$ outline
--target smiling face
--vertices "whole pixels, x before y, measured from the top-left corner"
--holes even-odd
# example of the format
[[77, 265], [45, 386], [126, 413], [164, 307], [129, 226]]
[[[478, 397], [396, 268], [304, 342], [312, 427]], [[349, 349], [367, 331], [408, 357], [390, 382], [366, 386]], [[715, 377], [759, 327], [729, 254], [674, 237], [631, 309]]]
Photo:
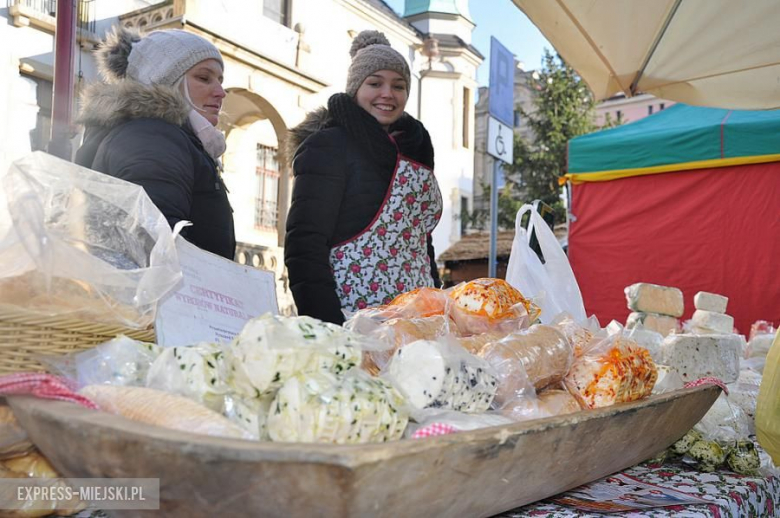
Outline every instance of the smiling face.
[[222, 87], [223, 75], [221, 64], [216, 59], [207, 59], [197, 64], [185, 73], [185, 78], [190, 100], [197, 110], [213, 125], [217, 125], [222, 103], [226, 93]]
[[408, 99], [407, 83], [399, 73], [388, 70], [380, 70], [368, 76], [357, 91], [355, 97], [357, 104], [375, 118], [386, 131], [392, 123], [399, 119], [403, 113]]

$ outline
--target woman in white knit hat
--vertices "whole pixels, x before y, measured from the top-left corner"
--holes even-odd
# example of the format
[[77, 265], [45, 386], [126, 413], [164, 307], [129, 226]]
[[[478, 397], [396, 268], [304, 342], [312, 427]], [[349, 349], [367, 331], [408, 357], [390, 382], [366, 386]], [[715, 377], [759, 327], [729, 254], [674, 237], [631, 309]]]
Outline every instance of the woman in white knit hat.
[[122, 28], [109, 35], [97, 53], [99, 68], [106, 82], [90, 85], [83, 94], [80, 120], [86, 127], [84, 143], [75, 156], [78, 164], [141, 185], [172, 226], [183, 219], [194, 223], [182, 231], [182, 237], [203, 249], [233, 260], [235, 250], [235, 237], [232, 213], [224, 183], [219, 175], [220, 157], [225, 152], [225, 137], [216, 127], [225, 92], [221, 85], [224, 65], [221, 54], [214, 45], [202, 37], [180, 30], [155, 31], [143, 36], [134, 31]]
[[420, 287], [440, 285], [430, 236], [441, 215], [442, 199], [433, 171], [434, 153], [429, 135], [421, 123], [404, 112], [410, 90], [410, 70], [403, 56], [393, 49], [383, 34], [376, 31], [364, 31], [354, 39], [350, 52], [353, 58], [348, 74], [346, 92], [330, 97], [327, 107], [310, 114], [302, 124], [292, 130], [288, 140], [295, 178], [285, 241], [285, 259], [292, 291], [299, 313], [335, 323], [344, 322], [342, 310], [351, 311], [387, 303], [401, 293]]

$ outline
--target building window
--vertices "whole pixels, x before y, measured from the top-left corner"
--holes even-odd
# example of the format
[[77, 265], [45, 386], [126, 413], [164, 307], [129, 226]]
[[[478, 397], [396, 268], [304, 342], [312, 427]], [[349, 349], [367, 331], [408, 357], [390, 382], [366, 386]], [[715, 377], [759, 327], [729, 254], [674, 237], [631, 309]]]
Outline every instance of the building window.
[[521, 121], [521, 114], [519, 110], [515, 110], [513, 116], [514, 114], [514, 127], [516, 128], [520, 127]]
[[277, 158], [277, 149], [257, 144], [257, 164], [256, 168], [257, 180], [257, 195], [255, 205], [255, 226], [260, 229], [267, 230], [276, 230], [278, 218], [278, 205], [279, 169]]
[[647, 114], [648, 116], [653, 114], [654, 110], [654, 106], [652, 104], [647, 106]]
[[661, 111], [665, 109], [665, 103], [660, 103], [659, 106], [659, 111]]
[[615, 116], [616, 116], [616, 120], [618, 123], [622, 122], [623, 115], [621, 110], [617, 110]]
[[280, 24], [289, 27], [289, 14], [290, 0], [263, 0], [263, 15]]
[[463, 87], [463, 94], [462, 127], [463, 130], [462, 139], [462, 144], [464, 148], [470, 148], [470, 131], [471, 127], [470, 122], [470, 110], [472, 101], [471, 98], [471, 92], [469, 88]]

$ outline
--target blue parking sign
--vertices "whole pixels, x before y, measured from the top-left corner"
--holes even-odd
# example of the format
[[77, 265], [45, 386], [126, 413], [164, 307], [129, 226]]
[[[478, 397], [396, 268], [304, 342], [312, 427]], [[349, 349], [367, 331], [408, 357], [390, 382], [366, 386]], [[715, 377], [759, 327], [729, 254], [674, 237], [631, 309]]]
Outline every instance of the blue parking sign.
[[513, 127], [514, 111], [514, 55], [495, 38], [491, 36], [490, 66], [489, 81], [489, 114], [508, 126]]

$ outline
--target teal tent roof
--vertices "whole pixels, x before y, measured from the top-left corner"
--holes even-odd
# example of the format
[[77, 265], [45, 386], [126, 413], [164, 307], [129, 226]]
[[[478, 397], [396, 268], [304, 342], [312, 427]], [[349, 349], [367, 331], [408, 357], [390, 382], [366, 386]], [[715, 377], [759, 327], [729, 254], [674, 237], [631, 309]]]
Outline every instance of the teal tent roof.
[[690, 169], [706, 168], [773, 161], [780, 161], [780, 110], [760, 111], [743, 111], [699, 107], [677, 104], [656, 114], [626, 125], [577, 137], [569, 141], [568, 177], [575, 182], [608, 180], [623, 177]]

